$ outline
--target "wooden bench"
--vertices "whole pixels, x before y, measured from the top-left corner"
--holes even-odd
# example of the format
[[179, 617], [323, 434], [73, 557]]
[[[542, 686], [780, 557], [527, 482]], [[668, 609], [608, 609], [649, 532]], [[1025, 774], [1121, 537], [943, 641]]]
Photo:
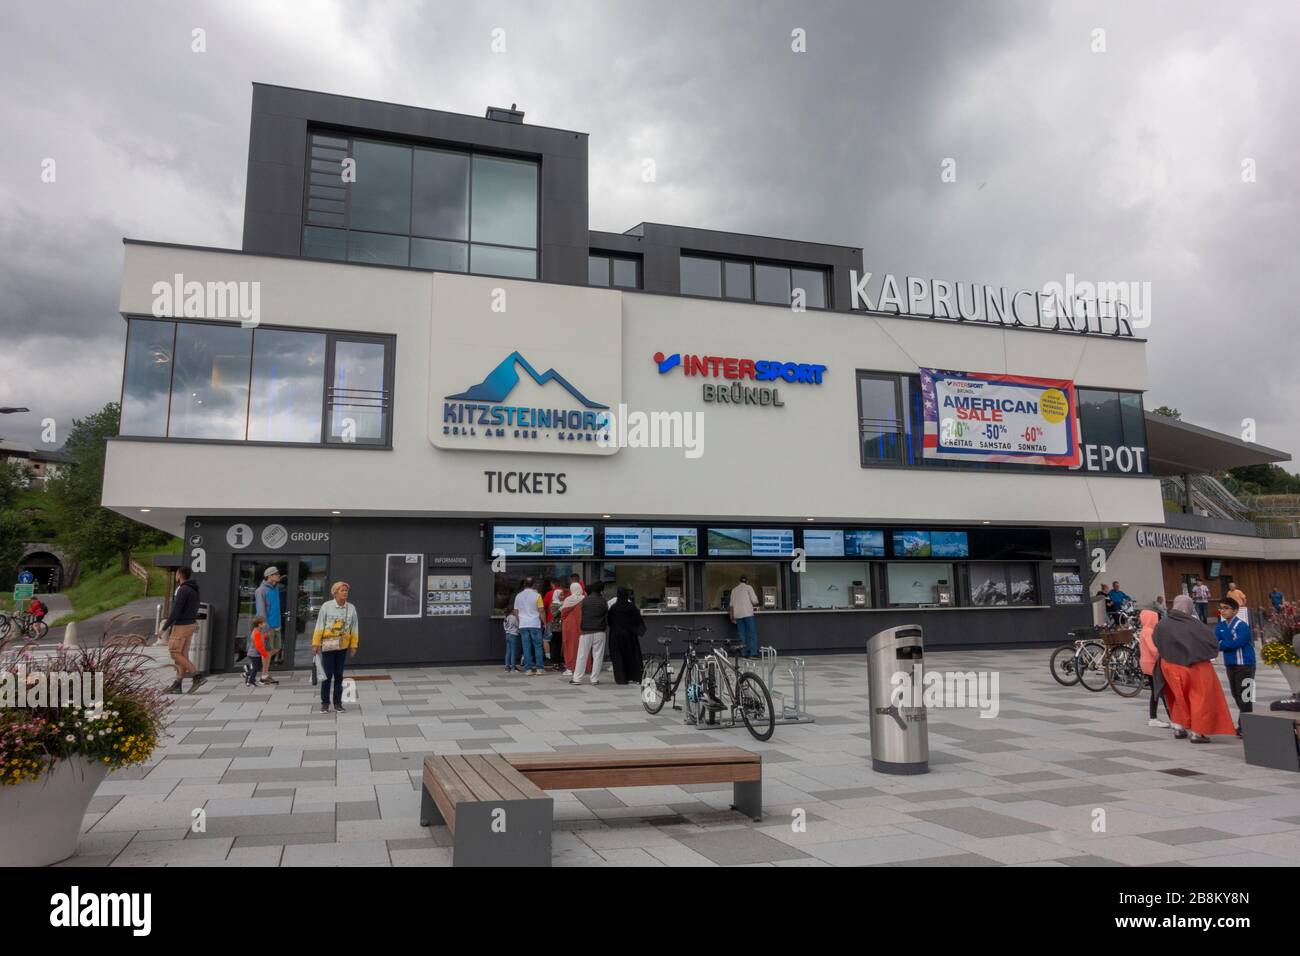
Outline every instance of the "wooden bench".
[[453, 866], [550, 866], [554, 801], [497, 754], [425, 757], [420, 820], [422, 826], [445, 823], [454, 835]]
[[704, 746], [648, 749], [426, 757], [420, 825], [445, 822], [454, 834], [453, 865], [549, 865], [554, 802], [542, 791], [732, 782], [734, 809], [760, 821], [762, 814], [762, 772], [760, 755], [739, 748]]

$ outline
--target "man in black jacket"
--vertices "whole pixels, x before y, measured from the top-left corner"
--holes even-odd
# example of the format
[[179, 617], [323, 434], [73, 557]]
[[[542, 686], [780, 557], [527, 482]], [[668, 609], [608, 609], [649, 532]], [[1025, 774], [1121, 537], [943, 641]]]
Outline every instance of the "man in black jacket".
[[198, 584], [191, 580], [191, 569], [181, 566], [175, 573], [176, 587], [170, 612], [159, 633], [170, 629], [168, 647], [177, 675], [175, 682], [167, 689], [167, 693], [178, 694], [182, 692], [182, 681], [184, 677], [192, 677], [191, 693], [206, 679], [198, 675], [197, 670], [187, 656], [189, 645], [196, 629], [200, 602]]
[[604, 583], [597, 581], [592, 584], [580, 607], [581, 619], [581, 628], [576, 667], [570, 684], [579, 684], [584, 674], [589, 653], [591, 655], [593, 668], [590, 681], [593, 685], [598, 684], [603, 662], [606, 644], [606, 631], [608, 615], [608, 603], [603, 597]]

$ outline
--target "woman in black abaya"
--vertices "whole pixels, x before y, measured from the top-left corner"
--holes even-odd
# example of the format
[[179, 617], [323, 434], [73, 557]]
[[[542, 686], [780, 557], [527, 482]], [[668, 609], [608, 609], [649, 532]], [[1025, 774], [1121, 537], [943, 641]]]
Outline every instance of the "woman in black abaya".
[[645, 633], [645, 625], [641, 613], [633, 601], [630, 589], [624, 587], [618, 589], [616, 600], [608, 614], [611, 655], [615, 684], [640, 683], [642, 676], [642, 655], [639, 638]]

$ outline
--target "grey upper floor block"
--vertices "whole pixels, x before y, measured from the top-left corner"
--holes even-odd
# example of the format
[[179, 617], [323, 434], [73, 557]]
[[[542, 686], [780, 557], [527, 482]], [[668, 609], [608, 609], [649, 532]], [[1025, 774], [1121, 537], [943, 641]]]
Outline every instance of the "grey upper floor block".
[[587, 168], [588, 134], [257, 83], [253, 89], [242, 249], [250, 254], [301, 255], [309, 129], [322, 127], [382, 138], [392, 138], [532, 158], [540, 161], [540, 277], [542, 281], [585, 284], [588, 237]]

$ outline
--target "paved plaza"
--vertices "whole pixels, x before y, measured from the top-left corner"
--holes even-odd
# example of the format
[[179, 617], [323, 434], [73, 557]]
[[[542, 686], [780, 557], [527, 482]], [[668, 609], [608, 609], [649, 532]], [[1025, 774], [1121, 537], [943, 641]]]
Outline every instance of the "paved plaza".
[[[1262, 866], [1300, 864], [1300, 775], [1245, 765], [1240, 741], [1223, 737], [1199, 747], [1146, 725], [1146, 699], [1058, 686], [1048, 672], [1049, 650], [930, 653], [930, 669], [1000, 672], [1000, 714], [989, 720], [974, 710], [930, 710], [931, 773], [894, 777], [871, 772], [863, 654], [808, 658], [808, 706], [817, 723], [778, 726], [771, 742], [757, 743], [743, 729], [703, 731], [683, 725], [681, 712], [644, 713], [636, 686], [616, 686], [607, 670], [600, 686], [573, 687], [556, 675], [530, 678], [489, 666], [356, 671], [358, 700], [345, 715], [322, 715], [308, 672], [282, 674], [275, 690], [246, 688], [235, 674], [214, 677], [196, 693], [178, 697], [170, 738], [150, 765], [113, 774], [98, 788], [72, 865], [153, 866], [444, 866], [452, 863], [448, 830], [418, 826], [420, 768], [425, 754], [655, 747], [715, 743], [737, 744], [763, 754], [765, 818], [757, 823], [729, 810], [729, 783], [555, 793], [554, 864], [587, 866], [838, 865]], [[1286, 687], [1277, 670], [1260, 666], [1261, 701], [1283, 697]], [[191, 819], [203, 807], [207, 832], [191, 832]], [[1104, 810], [1104, 832], [1094, 832], [1099, 810]]]

